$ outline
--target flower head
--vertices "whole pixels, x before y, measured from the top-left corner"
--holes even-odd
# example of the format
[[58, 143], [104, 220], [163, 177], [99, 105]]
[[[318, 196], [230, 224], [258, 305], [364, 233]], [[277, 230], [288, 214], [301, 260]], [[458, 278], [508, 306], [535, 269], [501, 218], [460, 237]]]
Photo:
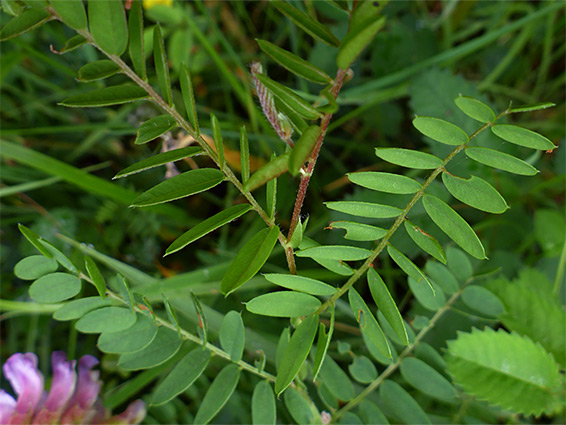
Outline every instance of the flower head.
[[138, 424], [145, 416], [145, 404], [140, 400], [134, 401], [121, 415], [111, 416], [98, 397], [101, 384], [98, 371], [91, 369], [99, 363], [93, 356], [83, 356], [79, 361], [78, 379], [75, 370], [76, 361], [68, 361], [64, 352], [59, 351], [52, 353], [52, 363], [53, 377], [49, 392], [44, 391], [43, 376], [37, 367], [37, 356], [32, 353], [15, 353], [3, 364], [3, 371], [17, 396], [17, 401], [4, 390], [0, 390], [0, 424], [104, 424]]

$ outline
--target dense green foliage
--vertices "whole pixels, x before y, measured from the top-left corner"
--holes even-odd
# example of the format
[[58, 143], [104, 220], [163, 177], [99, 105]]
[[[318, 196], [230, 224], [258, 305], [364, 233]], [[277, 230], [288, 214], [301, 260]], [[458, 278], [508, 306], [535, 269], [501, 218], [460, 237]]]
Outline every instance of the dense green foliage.
[[24, 350], [38, 352], [41, 367], [47, 371], [50, 351], [66, 349], [71, 359], [87, 353], [101, 358], [105, 405], [111, 409], [141, 397], [149, 407], [145, 423], [360, 423], [563, 423], [565, 418], [566, 314], [564, 306], [566, 260], [564, 110], [565, 7], [557, 2], [268, 1], [263, 2], [53, 1], [2, 0], [1, 112], [2, 208], [2, 358]]

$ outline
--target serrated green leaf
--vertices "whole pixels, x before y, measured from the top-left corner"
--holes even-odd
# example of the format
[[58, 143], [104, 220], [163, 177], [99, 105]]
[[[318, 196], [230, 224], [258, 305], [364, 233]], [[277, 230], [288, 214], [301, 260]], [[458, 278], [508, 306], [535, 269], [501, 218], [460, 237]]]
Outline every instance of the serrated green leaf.
[[401, 423], [412, 424], [425, 424], [430, 425], [431, 423], [430, 419], [417, 402], [408, 392], [395, 382], [390, 380], [384, 380], [379, 389], [379, 395], [384, 407], [396, 417]]
[[99, 60], [85, 65], [79, 69], [78, 74], [78, 80], [81, 82], [89, 82], [107, 78], [120, 72], [121, 72], [120, 68], [113, 62], [109, 60]]
[[143, 349], [151, 343], [156, 336], [158, 328], [153, 319], [143, 314], [138, 313], [134, 324], [130, 327], [121, 331], [113, 332], [104, 332], [99, 336], [97, 344], [98, 348], [103, 352], [120, 354], [136, 352]]
[[108, 298], [102, 299], [97, 296], [94, 297], [87, 297], [74, 300], [66, 303], [54, 313], [53, 318], [59, 321], [66, 321], [78, 319], [94, 309], [115, 305], [119, 305], [119, 301]]
[[255, 386], [252, 397], [252, 425], [275, 425], [276, 421], [276, 403], [274, 393], [268, 381], [261, 381]]
[[51, 5], [57, 14], [65, 24], [74, 29], [87, 29], [87, 18], [84, 6], [82, 0], [50, 0]]
[[493, 149], [478, 147], [469, 147], [465, 149], [466, 156], [482, 164], [498, 169], [512, 173], [521, 175], [530, 176], [536, 175], [538, 171], [535, 167], [524, 161], [511, 155]]
[[347, 230], [344, 239], [358, 241], [374, 241], [382, 238], [387, 232], [386, 230], [376, 226], [348, 221], [334, 221], [327, 227], [330, 229], [342, 229]]
[[460, 333], [457, 339], [448, 342], [447, 362], [449, 371], [455, 382], [467, 392], [481, 399], [521, 414], [538, 416], [542, 413], [554, 413], [563, 399], [563, 378], [560, 373], [558, 365], [549, 353], [526, 337], [486, 328], [483, 332], [473, 328], [472, 333]]
[[409, 287], [418, 302], [426, 309], [434, 312], [441, 308], [445, 305], [446, 299], [444, 292], [441, 289], [434, 281], [431, 281], [431, 286], [423, 285], [422, 282], [418, 282], [410, 276], [408, 282]]
[[166, 327], [160, 327], [155, 337], [151, 343], [143, 349], [134, 353], [121, 354], [118, 365], [125, 370], [135, 370], [146, 369], [160, 365], [175, 355], [181, 347], [182, 341], [178, 336], [176, 332]]
[[167, 114], [154, 117], [145, 122], [139, 126], [136, 132], [137, 136], [135, 142], [138, 145], [144, 144], [155, 139], [176, 127], [177, 123], [173, 117]]
[[367, 274], [368, 285], [373, 298], [378, 308], [382, 313], [403, 345], [408, 345], [409, 341], [406, 327], [402, 317], [387, 287], [381, 277], [373, 268], [369, 268]]
[[221, 292], [227, 296], [245, 283], [250, 279], [258, 272], [268, 259], [277, 241], [279, 234], [279, 227], [275, 226], [271, 228], [264, 229], [257, 233], [249, 240], [242, 247], [231, 264], [223, 278], [220, 286]]
[[392, 218], [396, 217], [402, 213], [401, 209], [387, 205], [383, 205], [369, 202], [353, 201], [335, 201], [324, 203], [329, 209], [356, 216], [371, 218]]
[[276, 317], [297, 317], [306, 316], [315, 313], [322, 304], [316, 297], [303, 293], [291, 291], [278, 291], [261, 295], [252, 299], [246, 303], [246, 309], [255, 314]]
[[326, 296], [332, 296], [338, 289], [321, 281], [297, 275], [281, 274], [264, 274], [263, 276], [269, 281], [277, 285], [293, 290], [313, 295]]
[[52, 16], [42, 7], [33, 7], [24, 11], [20, 15], [13, 18], [6, 24], [3, 27], [0, 31], [0, 41], [4, 41], [22, 34], [36, 28], [49, 20]]
[[420, 284], [425, 283], [429, 286], [430, 290], [434, 293], [434, 289], [431, 282], [421, 270], [407, 257], [398, 250], [391, 245], [387, 245], [387, 251], [389, 255], [393, 260], [408, 276], [413, 278], [416, 282]]
[[244, 190], [251, 192], [263, 185], [270, 180], [279, 176], [288, 170], [290, 152], [288, 152], [273, 159], [258, 170], [248, 179], [244, 185]]
[[167, 249], [165, 255], [166, 256], [176, 252], [193, 242], [243, 215], [251, 209], [251, 204], [238, 204], [218, 213], [213, 216], [206, 219], [195, 226], [176, 239]]
[[419, 169], [434, 169], [443, 166], [443, 161], [435, 156], [427, 153], [408, 149], [396, 148], [376, 148], [375, 152], [378, 157], [390, 163], [408, 168]]
[[203, 151], [201, 147], [197, 146], [190, 146], [172, 150], [153, 155], [141, 161], [135, 163], [116, 174], [113, 178], [114, 179], [122, 178], [163, 165], [170, 163], [189, 157], [201, 154]]
[[141, 0], [134, 0], [131, 5], [131, 8], [128, 17], [129, 45], [129, 55], [136, 73], [144, 80], [147, 78], [146, 71], [145, 57], [144, 38], [144, 26]]
[[150, 98], [148, 94], [141, 86], [125, 85], [113, 86], [95, 90], [70, 97], [59, 103], [59, 105], [70, 107], [99, 107], [117, 105], [146, 99]]
[[271, 3], [282, 13], [293, 21], [300, 28], [313, 37], [322, 41], [331, 46], [337, 47], [341, 44], [336, 37], [322, 24], [311, 17], [285, 1], [272, 1]]
[[80, 332], [87, 333], [118, 332], [130, 328], [136, 322], [136, 315], [127, 308], [112, 306], [92, 310], [78, 320], [75, 326]]
[[423, 198], [423, 204], [427, 213], [437, 226], [464, 250], [477, 259], [486, 259], [485, 251], [481, 242], [474, 231], [464, 219], [449, 206], [444, 202], [438, 198], [431, 195], [425, 195]]
[[73, 297], [79, 293], [81, 288], [81, 283], [80, 279], [67, 273], [56, 272], [45, 275], [34, 281], [29, 289], [29, 296], [35, 301], [41, 303], [56, 303]]
[[319, 326], [318, 337], [315, 355], [312, 370], [313, 382], [316, 381], [330, 344], [332, 337], [334, 329], [335, 313], [335, 308], [333, 303], [331, 306], [331, 315], [328, 333], [327, 334], [326, 329], [324, 323], [320, 323]]
[[545, 109], [556, 106], [554, 105], [556, 104], [549, 102], [542, 102], [544, 103], [539, 103], [531, 105], [520, 106], [518, 107], [508, 109], [510, 113], [516, 113], [527, 112]]
[[100, 272], [95, 262], [90, 257], [86, 256], [85, 259], [85, 267], [91, 279], [93, 284], [97, 290], [101, 298], [104, 299], [106, 295], [106, 284], [104, 278]]
[[143, 207], [167, 202], [193, 195], [210, 189], [221, 183], [224, 179], [224, 175], [220, 170], [205, 168], [201, 168], [185, 172], [166, 180], [143, 193], [132, 202], [132, 207]]
[[128, 29], [124, 7], [122, 1], [110, 0], [88, 0], [88, 18], [90, 31], [97, 45], [104, 51], [109, 54], [119, 56], [123, 54], [128, 44]]
[[38, 235], [30, 229], [25, 226], [21, 224], [18, 224], [18, 228], [23, 235], [39, 252], [49, 259], [53, 258], [53, 255], [41, 242]]
[[348, 295], [350, 306], [359, 325], [362, 333], [366, 336], [385, 358], [390, 359], [392, 358], [392, 354], [386, 338], [382, 330], [374, 316], [363, 299], [352, 286], [348, 291]]
[[325, 246], [317, 246], [300, 250], [295, 253], [297, 257], [306, 257], [316, 259], [328, 260], [351, 261], [363, 260], [371, 255], [373, 251], [357, 247], [333, 245], [329, 245]]
[[166, 102], [170, 105], [172, 105], [172, 98], [171, 87], [168, 64], [164, 46], [163, 38], [159, 24], [154, 27], [153, 34], [153, 38], [154, 60], [156, 72], [161, 94]]
[[410, 237], [419, 247], [442, 263], [446, 264], [446, 257], [444, 252], [441, 246], [437, 240], [417, 226], [412, 223], [408, 220], [405, 220], [404, 225], [406, 231]]
[[412, 178], [401, 175], [381, 172], [358, 172], [347, 174], [349, 180], [358, 185], [370, 189], [387, 193], [400, 194], [413, 194], [420, 190], [422, 186]]
[[495, 121], [495, 114], [491, 108], [487, 105], [480, 101], [474, 98], [461, 95], [455, 99], [455, 103], [459, 109], [471, 118], [483, 123], [487, 123]]
[[466, 143], [469, 141], [467, 134], [459, 127], [449, 122], [433, 117], [422, 117], [418, 116], [413, 121], [414, 127], [420, 132], [426, 136], [438, 142], [449, 145], [456, 146]]
[[407, 357], [401, 363], [400, 370], [403, 377], [412, 386], [430, 397], [443, 401], [452, 402], [456, 402], [457, 398], [457, 392], [448, 380], [433, 368], [421, 360], [411, 357]]
[[322, 134], [322, 129], [318, 126], [309, 126], [298, 139], [290, 153], [289, 158], [289, 171], [293, 176], [297, 175], [299, 171], [310, 156], [313, 149]]
[[547, 138], [535, 132], [518, 126], [505, 124], [496, 124], [491, 127], [492, 132], [497, 136], [509, 142], [517, 145], [540, 150], [552, 150], [557, 147]]
[[490, 317], [497, 317], [503, 313], [504, 313], [505, 309], [500, 299], [491, 291], [484, 287], [476, 285], [469, 285], [462, 290], [461, 298], [465, 305], [471, 309], [484, 315]]
[[55, 259], [46, 257], [42, 255], [33, 255], [24, 258], [17, 263], [14, 268], [14, 274], [19, 278], [23, 280], [35, 280], [47, 274], [55, 272], [58, 268], [58, 263]]
[[286, 104], [290, 109], [294, 111], [302, 117], [308, 120], [313, 120], [321, 117], [321, 113], [316, 110], [313, 106], [287, 87], [271, 79], [265, 75], [257, 73], [256, 78], [280, 101]]
[[348, 401], [355, 397], [355, 392], [352, 383], [342, 368], [333, 360], [331, 356], [326, 356], [322, 364], [319, 374], [319, 381], [323, 383], [334, 397], [342, 401]]
[[211, 357], [210, 351], [197, 348], [185, 355], [169, 373], [164, 380], [159, 383], [152, 396], [150, 404], [156, 406], [164, 404], [183, 392], [193, 384], [199, 376], [203, 373], [207, 366]]
[[353, 363], [348, 366], [349, 371], [351, 376], [357, 381], [363, 384], [369, 384], [375, 380], [376, 380], [378, 376], [376, 367], [370, 359], [364, 356], [355, 356]]
[[291, 417], [298, 425], [309, 425], [315, 423], [314, 413], [309, 402], [306, 397], [302, 395], [294, 388], [289, 388], [285, 393], [284, 398], [285, 406]]
[[237, 312], [232, 310], [225, 315], [220, 327], [219, 336], [222, 349], [230, 355], [230, 359], [234, 362], [240, 361], [242, 357], [245, 343], [245, 333], [244, 324], [240, 314]]
[[277, 373], [275, 387], [275, 391], [278, 396], [289, 386], [303, 365], [313, 344], [318, 327], [319, 317], [315, 314], [307, 317], [298, 325], [285, 348]]
[[316, 66], [292, 53], [279, 47], [274, 44], [264, 40], [256, 39], [257, 42], [262, 51], [288, 70], [297, 75], [310, 81], [321, 84], [329, 84], [332, 80], [326, 73]]
[[473, 176], [469, 179], [461, 178], [443, 171], [442, 176], [443, 183], [450, 194], [460, 201], [477, 209], [488, 212], [498, 214], [505, 212], [509, 207], [504, 199], [495, 188], [487, 182], [479, 177]]
[[213, 381], [200, 404], [194, 420], [195, 424], [208, 424], [226, 403], [234, 391], [238, 383], [240, 375], [240, 368], [236, 365], [232, 364], [223, 368]]
[[373, 39], [377, 33], [382, 29], [385, 23], [385, 17], [382, 17], [376, 20], [366, 21], [366, 25], [359, 25], [358, 27], [352, 28], [343, 40], [338, 52], [336, 61], [338, 68], [345, 70], [348, 69], [355, 60]]

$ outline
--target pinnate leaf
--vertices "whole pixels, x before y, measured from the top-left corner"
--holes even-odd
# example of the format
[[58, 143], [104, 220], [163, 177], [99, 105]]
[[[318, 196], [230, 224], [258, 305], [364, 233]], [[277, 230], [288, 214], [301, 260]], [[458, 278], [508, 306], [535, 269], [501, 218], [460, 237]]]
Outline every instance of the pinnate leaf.
[[497, 136], [509, 142], [517, 145], [540, 150], [552, 150], [557, 147], [547, 138], [535, 132], [518, 126], [506, 124], [498, 124], [491, 127], [492, 132]]
[[324, 323], [320, 323], [319, 326], [318, 337], [316, 349], [315, 356], [312, 369], [313, 381], [316, 381], [330, 344], [334, 330], [335, 312], [334, 304], [332, 304], [331, 309], [331, 316], [330, 320], [329, 329], [327, 333]]
[[183, 99], [185, 106], [186, 113], [189, 121], [197, 133], [200, 134], [198, 119], [194, 94], [191, 76], [187, 66], [183, 64], [181, 72], [179, 78]]
[[349, 371], [351, 376], [357, 381], [364, 384], [368, 384], [376, 380], [378, 376], [376, 367], [370, 359], [364, 356], [355, 356], [353, 363], [348, 366]]
[[246, 309], [251, 312], [256, 314], [275, 317], [299, 317], [309, 315], [315, 313], [322, 304], [316, 297], [303, 293], [291, 291], [278, 291], [261, 295], [252, 299], [246, 303]]
[[503, 313], [505, 309], [500, 299], [492, 292], [488, 289], [484, 287], [476, 285], [468, 285], [463, 290], [461, 296], [463, 303], [471, 309], [484, 315], [490, 317], [497, 317]]
[[113, 305], [118, 305], [119, 301], [108, 298], [102, 299], [97, 296], [93, 297], [88, 297], [76, 299], [66, 303], [54, 313], [53, 317], [55, 320], [64, 321], [79, 319], [89, 312], [96, 309]]
[[321, 367], [319, 375], [319, 381], [325, 385], [332, 394], [338, 399], [344, 401], [350, 401], [355, 395], [352, 383], [344, 371], [334, 360], [331, 356], [326, 356]]
[[524, 161], [511, 155], [492, 149], [480, 147], [469, 147], [465, 149], [466, 156], [482, 164], [498, 169], [512, 173], [521, 175], [530, 176], [536, 175], [538, 171], [535, 167]]
[[194, 420], [194, 424], [208, 424], [226, 403], [234, 391], [238, 383], [240, 375], [240, 370], [237, 365], [232, 364], [223, 368], [211, 384], [200, 405]]
[[146, 79], [145, 51], [144, 46], [144, 29], [142, 7], [142, 0], [133, 0], [130, 11], [128, 15], [129, 45], [128, 43], [129, 54], [135, 71], [142, 79]]
[[154, 62], [161, 93], [165, 100], [170, 105], [172, 105], [172, 97], [169, 70], [165, 51], [163, 38], [160, 26], [158, 25], [154, 27], [153, 36]]
[[113, 178], [114, 179], [125, 177], [144, 171], [163, 165], [200, 154], [203, 152], [202, 148], [195, 146], [186, 147], [172, 150], [153, 155], [141, 161], [135, 163], [116, 174]]
[[376, 148], [376, 156], [390, 163], [408, 168], [419, 169], [434, 169], [443, 165], [443, 161], [439, 158], [433, 155], [423, 152], [408, 149], [396, 148]]
[[480, 122], [485, 123], [493, 122], [495, 119], [495, 114], [491, 108], [487, 105], [480, 101], [474, 98], [460, 95], [459, 97], [454, 100], [458, 108], [468, 116]]
[[414, 126], [418, 131], [436, 141], [444, 144], [456, 146], [460, 145], [469, 141], [467, 134], [457, 126], [444, 120], [432, 117], [416, 117], [413, 121]]
[[101, 298], [105, 298], [106, 294], [106, 284], [104, 278], [100, 272], [95, 262], [91, 258], [87, 256], [85, 259], [85, 267], [91, 279], [93, 284], [96, 288]]
[[136, 322], [136, 315], [126, 308], [113, 306], [109, 306], [93, 310], [85, 315], [76, 323], [76, 327], [80, 332], [87, 333], [118, 332], [130, 328]]
[[21, 224], [17, 224], [20, 231], [28, 241], [42, 254], [47, 258], [53, 258], [53, 255], [40, 240], [39, 236], [34, 232], [32, 230]]
[[431, 424], [430, 419], [417, 402], [408, 392], [397, 383], [391, 380], [384, 380], [379, 389], [379, 394], [384, 407], [393, 414], [401, 423], [410, 424]]
[[544, 103], [540, 103], [531, 105], [526, 105], [513, 108], [510, 108], [509, 112], [512, 113], [517, 113], [534, 111], [546, 109], [555, 106], [555, 104], [550, 102], [542, 102]]
[[289, 172], [294, 176], [296, 175], [309, 157], [322, 132], [321, 126], [309, 126], [298, 139], [290, 153], [289, 160]]
[[97, 45], [104, 51], [112, 55], [120, 56], [126, 49], [128, 42], [128, 30], [125, 13], [124, 6], [121, 0], [88, 0], [88, 15], [90, 31]]
[[249, 191], [253, 191], [272, 179], [275, 178], [284, 173], [288, 170], [290, 153], [285, 153], [273, 159], [258, 170], [244, 183], [244, 190]]
[[509, 207], [504, 199], [495, 188], [487, 182], [479, 177], [473, 176], [469, 179], [464, 179], [446, 172], [442, 173], [443, 182], [447, 190], [457, 199], [466, 204], [483, 211], [499, 214], [505, 212]]
[[413, 278], [418, 284], [426, 283], [430, 289], [434, 294], [434, 290], [435, 291], [431, 282], [423, 272], [407, 257], [398, 250], [391, 245], [387, 245], [387, 251], [390, 256], [393, 260], [408, 276]]
[[126, 85], [112, 86], [69, 97], [58, 104], [69, 107], [99, 107], [117, 105], [142, 100], [149, 98], [148, 94], [142, 87], [130, 85], [124, 84]]

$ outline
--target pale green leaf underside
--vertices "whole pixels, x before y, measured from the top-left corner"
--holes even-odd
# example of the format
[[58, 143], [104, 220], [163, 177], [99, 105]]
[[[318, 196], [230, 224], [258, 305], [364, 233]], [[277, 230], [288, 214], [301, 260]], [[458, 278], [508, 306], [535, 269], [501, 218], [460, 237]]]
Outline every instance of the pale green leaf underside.
[[245, 342], [245, 330], [243, 321], [240, 314], [237, 312], [232, 310], [226, 314], [222, 322], [219, 333], [220, 343], [224, 351], [225, 351], [229, 354], [232, 361], [237, 362], [241, 360], [243, 353]]
[[19, 278], [25, 280], [35, 280], [49, 273], [55, 272], [58, 268], [57, 260], [48, 258], [42, 255], [32, 255], [24, 258], [17, 263], [14, 268], [14, 274]]
[[476, 285], [469, 285], [462, 290], [461, 298], [464, 304], [472, 310], [489, 317], [497, 317], [503, 313], [505, 309], [500, 299], [492, 292], [486, 288]]
[[118, 332], [130, 328], [136, 321], [136, 315], [126, 308], [113, 306], [104, 307], [91, 311], [78, 320], [75, 327], [81, 332], [86, 333]]
[[143, 349], [134, 353], [130, 353], [121, 355], [118, 365], [125, 370], [136, 370], [145, 369], [157, 366], [163, 363], [175, 355], [181, 347], [182, 341], [178, 336], [177, 332], [165, 327], [160, 327], [155, 337], [151, 343]]
[[528, 163], [511, 155], [488, 148], [476, 147], [469, 147], [465, 149], [466, 156], [482, 164], [498, 169], [519, 175], [532, 176], [537, 174], [538, 170]]
[[71, 302], [66, 303], [53, 314], [53, 319], [63, 321], [79, 319], [87, 313], [95, 309], [113, 305], [118, 305], [118, 301], [107, 298], [103, 299], [97, 296], [92, 296], [70, 301]]
[[303, 293], [291, 291], [278, 291], [264, 294], [254, 298], [246, 303], [246, 309], [255, 314], [276, 317], [299, 317], [309, 315], [315, 313], [322, 304], [316, 297]]
[[540, 150], [552, 150], [557, 147], [547, 138], [535, 132], [521, 127], [507, 124], [498, 124], [491, 127], [492, 132], [497, 136], [511, 143], [517, 144], [517, 145]]
[[319, 280], [318, 280], [302, 276], [285, 274], [264, 274], [263, 276], [269, 281], [277, 285], [296, 291], [302, 292], [313, 295], [326, 296], [332, 296], [338, 289]]
[[122, 331], [114, 332], [104, 332], [99, 336], [97, 344], [98, 348], [104, 352], [121, 354], [135, 352], [141, 350], [150, 344], [157, 334], [157, 327], [152, 318], [138, 312], [136, 321], [132, 326]]
[[380, 172], [358, 172], [346, 174], [350, 181], [360, 186], [370, 189], [387, 193], [400, 194], [414, 194], [423, 187], [417, 182], [411, 178], [406, 176], [396, 174]]
[[347, 230], [344, 239], [358, 241], [374, 241], [382, 238], [388, 231], [376, 226], [348, 221], [334, 221], [327, 227], [330, 229], [342, 229]]
[[456, 146], [460, 145], [469, 141], [467, 134], [457, 126], [449, 122], [433, 117], [416, 117], [413, 121], [414, 127], [420, 132], [426, 136], [438, 142], [449, 145]]
[[494, 187], [484, 180], [474, 175], [469, 179], [464, 179], [444, 171], [442, 174], [442, 180], [446, 188], [452, 196], [464, 203], [482, 211], [498, 214], [505, 212], [509, 207], [504, 199]]
[[392, 218], [396, 217], [402, 213], [401, 209], [387, 205], [383, 205], [374, 203], [358, 201], [335, 201], [331, 202], [325, 202], [325, 204], [329, 209], [348, 214], [368, 218]]
[[408, 168], [419, 169], [434, 169], [443, 165], [443, 161], [439, 158], [433, 155], [423, 152], [408, 149], [396, 148], [376, 148], [375, 150], [376, 156], [390, 163]]
[[495, 119], [495, 114], [491, 108], [487, 105], [480, 101], [471, 97], [464, 96], [460, 95], [459, 97], [454, 100], [458, 108], [468, 116], [480, 122], [484, 123], [493, 122]]
[[41, 303], [55, 303], [66, 300], [73, 297], [78, 294], [81, 288], [81, 282], [79, 278], [67, 273], [57, 272], [44, 275], [33, 282], [29, 289], [29, 296], [35, 301]]
[[209, 423], [226, 403], [234, 391], [238, 383], [240, 375], [240, 368], [234, 363], [223, 368], [213, 381], [200, 404], [194, 420], [195, 424], [205, 424]]
[[432, 367], [420, 359], [412, 357], [408, 357], [403, 360], [401, 364], [400, 369], [402, 376], [414, 387], [425, 394], [433, 398], [449, 402], [457, 402], [457, 393], [455, 389], [449, 381]]
[[315, 259], [324, 260], [355, 261], [364, 259], [368, 257], [372, 254], [372, 251], [365, 249], [356, 247], [333, 245], [328, 245], [326, 246], [317, 246], [301, 250], [296, 252], [295, 255], [299, 257], [307, 257]]

